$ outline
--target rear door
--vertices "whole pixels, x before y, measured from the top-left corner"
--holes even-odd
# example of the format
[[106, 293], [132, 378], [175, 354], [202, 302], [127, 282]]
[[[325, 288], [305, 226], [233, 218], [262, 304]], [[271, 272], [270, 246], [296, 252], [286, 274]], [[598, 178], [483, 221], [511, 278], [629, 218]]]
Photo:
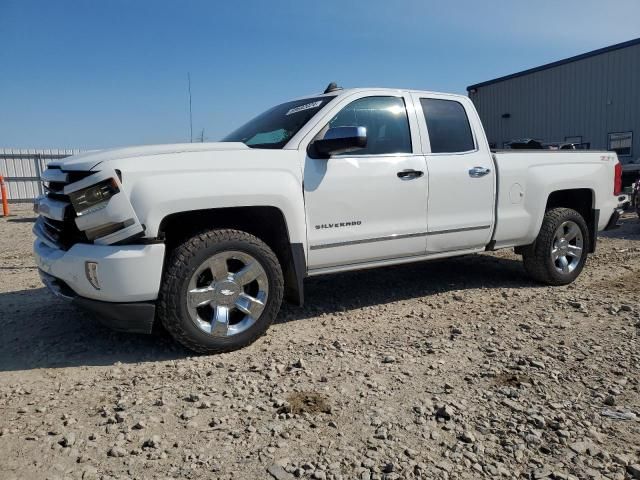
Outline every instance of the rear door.
[[493, 228], [496, 175], [491, 154], [482, 131], [481, 123], [468, 99], [440, 94], [413, 94], [414, 101], [421, 132], [427, 132], [421, 138], [429, 174], [428, 223], [427, 250], [428, 254], [470, 249], [482, 248], [489, 243]]

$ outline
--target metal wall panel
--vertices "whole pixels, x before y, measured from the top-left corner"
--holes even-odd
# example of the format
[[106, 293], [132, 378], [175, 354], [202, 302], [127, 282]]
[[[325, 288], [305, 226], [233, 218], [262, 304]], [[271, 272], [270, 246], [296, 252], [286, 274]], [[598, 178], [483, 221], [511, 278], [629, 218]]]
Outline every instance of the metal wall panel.
[[[505, 142], [520, 138], [534, 138], [549, 142], [565, 141], [565, 137], [582, 136], [583, 142], [590, 142], [592, 149], [607, 150], [608, 133], [632, 131], [633, 135], [632, 156], [619, 158], [625, 163], [640, 158], [640, 45], [636, 44], [519, 76], [477, 87], [475, 92], [468, 93], [478, 110], [490, 142], [501, 148]], [[508, 113], [511, 118], [501, 118]]]
[[70, 156], [81, 152], [76, 149], [24, 149], [0, 148], [0, 175], [4, 176], [7, 187], [9, 202], [30, 202], [43, 192], [40, 180], [40, 175], [50, 161]]

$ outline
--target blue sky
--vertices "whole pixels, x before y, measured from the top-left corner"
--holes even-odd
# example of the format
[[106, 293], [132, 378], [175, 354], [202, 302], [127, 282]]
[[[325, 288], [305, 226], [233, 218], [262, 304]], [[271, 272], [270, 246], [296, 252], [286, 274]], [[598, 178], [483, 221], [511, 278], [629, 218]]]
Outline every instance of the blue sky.
[[204, 129], [205, 138], [213, 142], [274, 103], [320, 91], [332, 80], [346, 87], [363, 86], [401, 87], [464, 93], [468, 85], [640, 36], [640, 2], [636, 0], [539, 0], [535, 2], [514, 0], [458, 1], [379, 0], [163, 1], [123, 0], [79, 1], [57, 0], [0, 0], [0, 147], [52, 147], [99, 148], [124, 145], [189, 141], [187, 71], [192, 77], [194, 137]]

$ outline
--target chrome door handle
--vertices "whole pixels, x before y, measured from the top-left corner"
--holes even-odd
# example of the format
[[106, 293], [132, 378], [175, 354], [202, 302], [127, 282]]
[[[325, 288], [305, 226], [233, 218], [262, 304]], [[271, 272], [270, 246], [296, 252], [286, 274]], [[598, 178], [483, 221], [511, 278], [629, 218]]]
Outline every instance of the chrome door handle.
[[407, 169], [396, 173], [399, 179], [406, 180], [422, 177], [424, 173], [423, 171], [419, 171], [410, 169]]
[[475, 178], [479, 178], [484, 176], [490, 173], [492, 171], [488, 168], [482, 167], [472, 167], [468, 172], [470, 177]]

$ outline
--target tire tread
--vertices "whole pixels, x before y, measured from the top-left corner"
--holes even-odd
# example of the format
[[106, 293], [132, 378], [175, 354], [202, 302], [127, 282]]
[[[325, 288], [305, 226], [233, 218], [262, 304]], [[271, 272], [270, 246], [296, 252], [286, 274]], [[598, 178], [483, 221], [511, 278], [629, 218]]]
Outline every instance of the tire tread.
[[[242, 348], [252, 343], [262, 336], [275, 319], [281, 304], [284, 288], [284, 281], [281, 267], [276, 255], [262, 240], [246, 232], [232, 229], [208, 229], [200, 232], [176, 247], [172, 252], [167, 264], [157, 303], [159, 318], [164, 328], [170, 333], [173, 338], [187, 348], [199, 353], [223, 353]], [[251, 245], [259, 250], [264, 257], [260, 260], [267, 261], [276, 273], [275, 284], [269, 285], [269, 297], [274, 296], [265, 310], [262, 314], [267, 320], [249, 336], [241, 342], [230, 343], [226, 345], [212, 346], [205, 346], [193, 339], [178, 320], [181, 314], [180, 302], [182, 297], [178, 287], [190, 270], [189, 259], [196, 255], [198, 251], [223, 242], [240, 242]]]
[[[572, 282], [579, 274], [586, 260], [586, 256], [589, 249], [589, 236], [584, 234], [584, 230], [588, 230], [582, 216], [575, 210], [568, 208], [561, 207], [552, 209], [546, 212], [543, 221], [540, 231], [533, 244], [526, 247], [523, 251], [523, 262], [526, 272], [536, 281], [550, 285], [564, 285]], [[553, 274], [552, 267], [548, 259], [549, 251], [549, 247], [553, 241], [554, 235], [558, 225], [568, 219], [578, 220], [584, 228], [583, 233], [583, 259], [582, 264], [578, 267], [576, 276], [568, 280], [564, 279], [560, 279]]]

